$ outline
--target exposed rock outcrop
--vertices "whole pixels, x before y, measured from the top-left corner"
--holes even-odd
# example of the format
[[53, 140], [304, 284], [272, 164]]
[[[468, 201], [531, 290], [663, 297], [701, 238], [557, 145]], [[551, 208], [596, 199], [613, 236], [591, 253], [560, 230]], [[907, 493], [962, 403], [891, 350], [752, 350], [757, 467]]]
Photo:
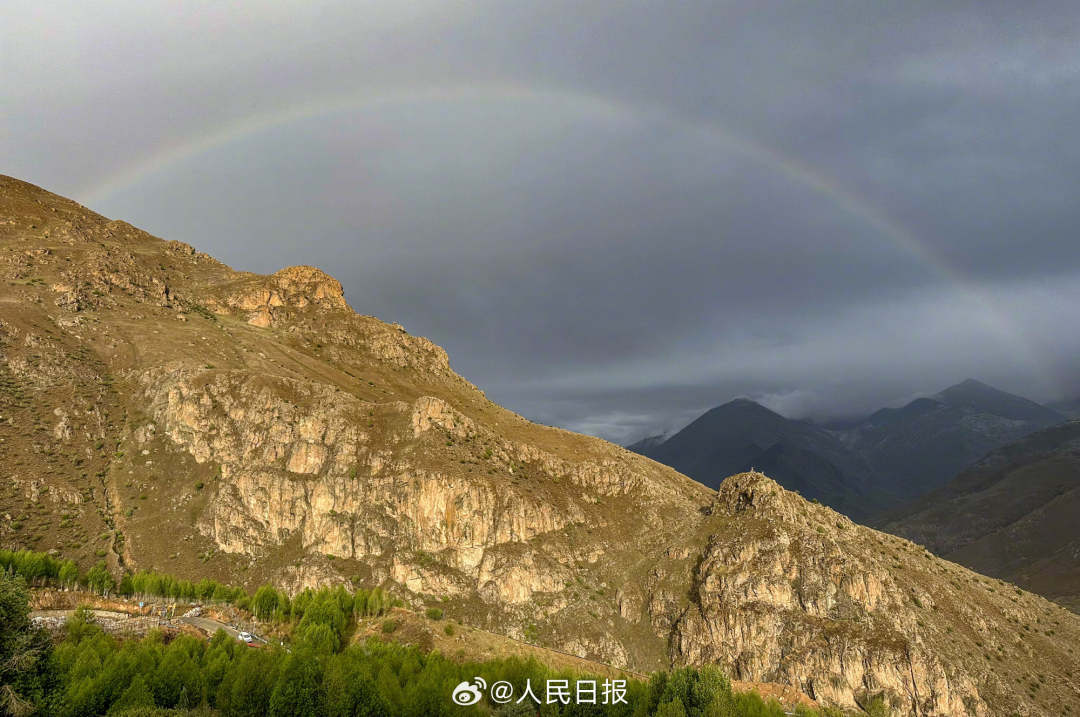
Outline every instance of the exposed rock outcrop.
[[[306, 266], [295, 266], [283, 269], [269, 277], [251, 277], [244, 280], [238, 288], [225, 299], [225, 304], [248, 314], [247, 323], [266, 328], [287, 320], [293, 312], [311, 307], [329, 310], [349, 311], [340, 282], [314, 267]], [[221, 307], [217, 300], [211, 300], [211, 306], [220, 311]]]
[[896, 706], [906, 706], [918, 714], [988, 714], [988, 709], [971, 678], [943, 663], [938, 650], [926, 643], [920, 609], [934, 611], [934, 598], [917, 584], [903, 584], [904, 571], [891, 572], [876, 555], [865, 556], [860, 544], [869, 533], [829, 510], [808, 508], [804, 501], [761, 474], [749, 473], [728, 478], [719, 489], [713, 510], [739, 519], [745, 530], [711, 537], [696, 571], [692, 602], [676, 625], [672, 657], [692, 663], [717, 662], [727, 665], [739, 680], [791, 683], [827, 703], [845, 703], [851, 695], [885, 693]]

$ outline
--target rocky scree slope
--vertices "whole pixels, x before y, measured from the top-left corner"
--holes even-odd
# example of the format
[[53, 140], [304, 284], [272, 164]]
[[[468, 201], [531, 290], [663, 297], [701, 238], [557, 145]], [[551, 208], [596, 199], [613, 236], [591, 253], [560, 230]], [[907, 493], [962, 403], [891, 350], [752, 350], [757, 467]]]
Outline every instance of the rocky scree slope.
[[644, 457], [605, 442], [528, 422], [495, 404], [450, 369], [445, 353], [434, 344], [348, 308], [339, 283], [317, 269], [297, 266], [267, 277], [236, 271], [181, 243], [166, 242], [18, 180], [1, 178], [0, 191], [0, 463], [8, 470], [0, 487], [0, 544], [58, 550], [90, 562], [103, 555], [114, 570], [144, 568], [255, 585], [269, 580], [292, 588], [349, 580], [387, 586], [417, 606], [435, 602], [470, 624], [641, 672], [675, 664], [719, 662], [739, 680], [788, 683], [823, 701], [849, 707], [882, 693], [902, 712], [921, 714], [1036, 714], [1080, 708], [1079, 618], [1040, 598], [933, 557], [912, 543], [855, 525], [830, 509], [808, 503], [756, 472], [729, 478], [716, 492]]

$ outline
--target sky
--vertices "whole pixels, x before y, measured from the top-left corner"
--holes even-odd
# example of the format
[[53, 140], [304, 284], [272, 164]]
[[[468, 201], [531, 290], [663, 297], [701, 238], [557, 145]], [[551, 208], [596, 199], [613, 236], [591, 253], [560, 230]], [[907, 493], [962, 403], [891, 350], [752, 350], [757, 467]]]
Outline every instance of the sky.
[[1080, 4], [1073, 2], [772, 2], [483, 1], [213, 2], [51, 2], [8, 0], [0, 32], [0, 169], [166, 238], [185, 241], [241, 270], [268, 272], [293, 264], [316, 264], [341, 280], [351, 305], [445, 346], [453, 367], [502, 404], [532, 419], [624, 442], [677, 428], [711, 406], [745, 395], [793, 417], [844, 418], [929, 394], [970, 376], [1044, 402], [1080, 395], [1080, 139]]

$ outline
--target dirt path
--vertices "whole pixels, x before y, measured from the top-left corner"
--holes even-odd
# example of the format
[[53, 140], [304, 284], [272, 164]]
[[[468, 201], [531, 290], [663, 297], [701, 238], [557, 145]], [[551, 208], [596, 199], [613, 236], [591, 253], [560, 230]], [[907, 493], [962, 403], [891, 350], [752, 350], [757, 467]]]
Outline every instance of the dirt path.
[[[30, 618], [61, 618], [68, 619], [74, 614], [75, 610], [71, 609], [58, 609], [50, 610], [35, 610], [30, 612]], [[90, 611], [95, 617], [100, 619], [121, 620], [131, 618], [129, 614], [122, 612], [97, 609], [91, 609]]]
[[[165, 618], [148, 615], [139, 615], [115, 610], [91, 609], [89, 613], [104, 627], [115, 628], [130, 624], [151, 623], [162, 626], [176, 626], [187, 625], [202, 631], [208, 636], [214, 635], [219, 629], [224, 630], [232, 639], [239, 639], [239, 630], [227, 624], [211, 618], [202, 616], [182, 616], [174, 618]], [[71, 618], [76, 611], [72, 609], [42, 609], [31, 611], [30, 618], [61, 624]], [[256, 638], [261, 642], [266, 643], [262, 638]]]

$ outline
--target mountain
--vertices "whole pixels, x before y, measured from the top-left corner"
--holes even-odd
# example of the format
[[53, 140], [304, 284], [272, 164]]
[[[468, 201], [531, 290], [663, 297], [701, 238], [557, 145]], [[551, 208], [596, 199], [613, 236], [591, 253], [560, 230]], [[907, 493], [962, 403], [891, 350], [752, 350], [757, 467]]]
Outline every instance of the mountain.
[[790, 489], [822, 502], [858, 520], [878, 521], [927, 492], [943, 485], [959, 471], [992, 450], [1038, 430], [1067, 420], [1062, 414], [1024, 398], [1004, 392], [970, 378], [931, 397], [919, 398], [900, 408], [883, 408], [867, 418], [827, 427], [787, 418], [749, 400], [738, 399], [711, 410], [666, 440], [649, 439], [629, 447], [715, 488], [729, 474], [756, 466]]
[[944, 487], [930, 493], [884, 526], [887, 530], [926, 545], [937, 554], [991, 576], [1003, 578], [1080, 611], [1080, 507], [1080, 420], [1042, 430], [993, 452], [964, 471]]
[[1065, 416], [1024, 398], [1003, 392], [971, 378], [930, 397], [917, 399], [899, 409], [883, 409], [873, 414], [863, 424], [840, 433], [841, 439], [867, 461], [874, 473], [876, 484], [906, 503], [943, 485], [963, 469], [989, 452], [1040, 429], [1064, 422]]
[[658, 435], [648, 436], [626, 446], [630, 451], [644, 455], [648, 455], [650, 451], [661, 444], [666, 440], [667, 436], [659, 433]]
[[1071, 419], [1080, 419], [1080, 397], [1072, 399], [1048, 404], [1049, 408]]
[[1062, 415], [1031, 400], [1005, 392], [974, 379], [968, 379], [943, 391], [935, 397], [946, 405], [968, 410], [975, 414], [992, 415], [1001, 418], [1036, 424], [1051, 424], [1062, 422]]
[[805, 498], [818, 500], [855, 518], [863, 517], [882, 507], [873, 496], [864, 494], [863, 484], [870, 468], [830, 432], [807, 422], [792, 420], [748, 399], [737, 399], [707, 412], [670, 438], [647, 445], [636, 444], [630, 448], [715, 488], [729, 475], [756, 468], [772, 476], [788, 489], [799, 491]]
[[114, 574], [141, 569], [253, 586], [380, 585], [413, 607], [440, 606], [469, 625], [635, 671], [716, 662], [737, 680], [788, 684], [825, 703], [850, 708], [878, 693], [908, 714], [1045, 714], [1080, 708], [1074, 676], [1080, 672], [1080, 617], [1031, 593], [1015, 591], [788, 492], [760, 473], [739, 473], [712, 490], [665, 466], [600, 440], [531, 423], [487, 400], [481, 391], [454, 373], [442, 348], [399, 327], [352, 311], [337, 280], [312, 267], [290, 267], [268, 276], [236, 271], [185, 244], [161, 240], [24, 182], [2, 177], [0, 184], [0, 393], [0, 547], [54, 550], [87, 566], [101, 559]]

